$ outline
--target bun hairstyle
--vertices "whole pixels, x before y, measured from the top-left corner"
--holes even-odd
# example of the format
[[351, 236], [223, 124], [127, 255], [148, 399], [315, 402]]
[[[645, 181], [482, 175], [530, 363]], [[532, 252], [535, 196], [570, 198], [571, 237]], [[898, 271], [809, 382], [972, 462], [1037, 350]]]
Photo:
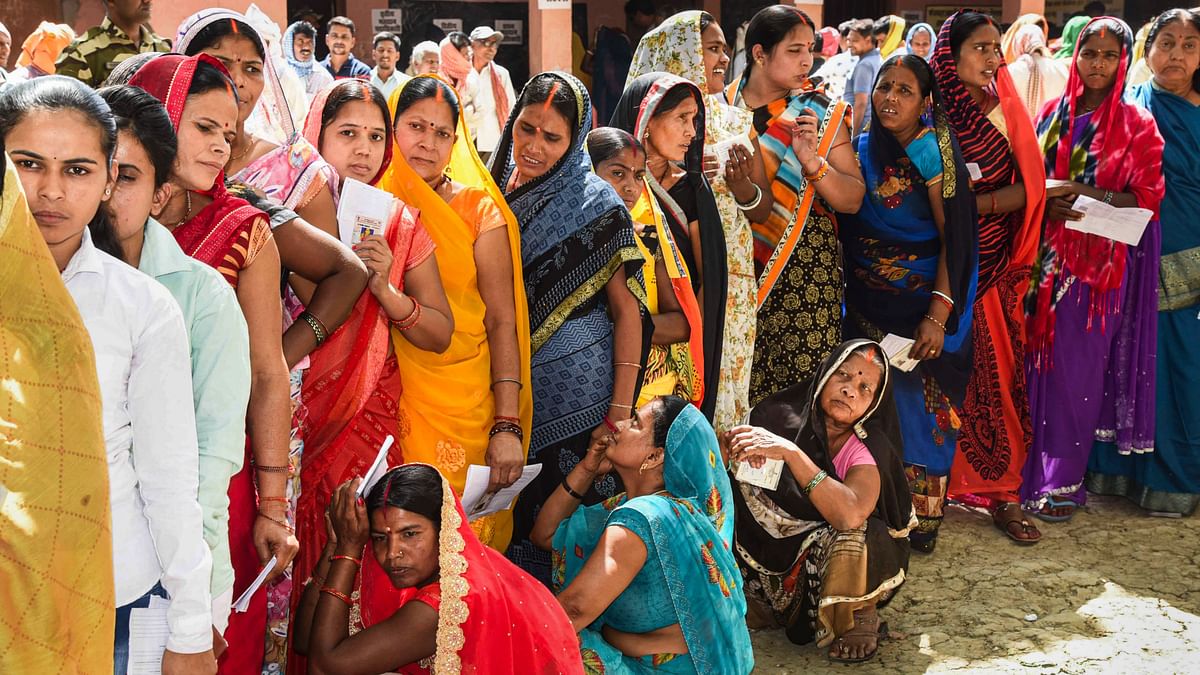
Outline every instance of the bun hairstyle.
[[679, 415], [690, 404], [685, 400], [675, 395], [670, 395], [657, 398], [658, 404], [654, 409], [653, 438], [653, 447], [665, 449], [670, 428]]
[[640, 152], [645, 153], [644, 147], [638, 139], [623, 129], [612, 127], [600, 127], [591, 131], [587, 137], [587, 149], [593, 168], [606, 161], [610, 160], [626, 149], [633, 148]]
[[396, 467], [388, 471], [370, 491], [365, 502], [369, 516], [384, 506], [403, 510], [418, 514], [430, 520], [439, 532], [441, 527], [442, 489], [442, 478], [436, 470], [429, 466], [421, 464], [410, 464]]
[[[53, 112], [70, 111], [81, 113], [99, 134], [101, 150], [110, 164], [113, 158], [117, 140], [117, 125], [109, 106], [98, 93], [78, 80], [62, 76], [52, 75], [22, 82], [8, 89], [0, 99], [0, 139], [6, 139], [8, 133], [23, 120], [28, 113], [36, 110]], [[124, 255], [114, 229], [98, 204], [97, 211], [88, 225], [94, 245], [101, 250], [124, 262]], [[108, 168], [107, 164], [102, 170], [107, 174]]]
[[[771, 53], [798, 25], [807, 25], [815, 34], [816, 30], [814, 22], [806, 13], [794, 7], [778, 4], [766, 7], [755, 14], [748, 25], [745, 36], [745, 47], [747, 55], [751, 55], [755, 45], [761, 46], [764, 52]], [[744, 78], [748, 77], [754, 66], [754, 58], [747, 58]]]

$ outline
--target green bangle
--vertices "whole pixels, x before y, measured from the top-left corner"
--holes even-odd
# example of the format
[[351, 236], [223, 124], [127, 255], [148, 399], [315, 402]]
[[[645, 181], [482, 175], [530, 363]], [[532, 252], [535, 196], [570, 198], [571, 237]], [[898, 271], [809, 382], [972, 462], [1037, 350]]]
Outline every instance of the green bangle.
[[826, 471], [820, 470], [802, 490], [805, 495], [810, 494], [815, 487], [825, 479], [826, 479], [828, 475]]

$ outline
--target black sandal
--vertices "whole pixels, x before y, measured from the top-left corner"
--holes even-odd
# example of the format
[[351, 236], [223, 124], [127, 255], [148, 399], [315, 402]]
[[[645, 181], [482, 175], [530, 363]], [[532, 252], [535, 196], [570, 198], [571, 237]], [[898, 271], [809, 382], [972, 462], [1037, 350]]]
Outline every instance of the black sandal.
[[[1026, 518], [1023, 510], [1017, 503], [1006, 503], [996, 509], [993, 513], [993, 523], [999, 529], [1011, 540], [1020, 546], [1031, 546], [1040, 542], [1042, 538], [1040, 530]], [[1036, 532], [1036, 538], [1022, 538], [1010, 528], [1014, 524], [1020, 525], [1021, 530], [1020, 534], [1028, 535]], [[1017, 517], [1013, 512], [1014, 508], [1021, 515]]]

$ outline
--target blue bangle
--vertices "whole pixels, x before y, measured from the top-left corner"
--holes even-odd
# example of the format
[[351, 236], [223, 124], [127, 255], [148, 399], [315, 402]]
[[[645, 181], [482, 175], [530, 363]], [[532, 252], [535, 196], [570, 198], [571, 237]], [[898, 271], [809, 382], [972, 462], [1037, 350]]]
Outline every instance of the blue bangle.
[[826, 479], [828, 475], [826, 471], [820, 470], [802, 490], [805, 495], [810, 494], [815, 487], [825, 479]]

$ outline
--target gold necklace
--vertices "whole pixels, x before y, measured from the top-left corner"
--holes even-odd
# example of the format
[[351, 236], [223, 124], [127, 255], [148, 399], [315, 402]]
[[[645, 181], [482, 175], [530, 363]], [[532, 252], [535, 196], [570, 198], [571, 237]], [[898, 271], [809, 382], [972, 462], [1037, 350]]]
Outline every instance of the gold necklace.
[[246, 150], [239, 155], [231, 157], [231, 162], [237, 162], [244, 158], [254, 147], [255, 143], [252, 139], [247, 146]]
[[185, 191], [185, 213], [183, 217], [175, 226], [175, 229], [183, 225], [189, 220], [192, 206], [190, 191]]

